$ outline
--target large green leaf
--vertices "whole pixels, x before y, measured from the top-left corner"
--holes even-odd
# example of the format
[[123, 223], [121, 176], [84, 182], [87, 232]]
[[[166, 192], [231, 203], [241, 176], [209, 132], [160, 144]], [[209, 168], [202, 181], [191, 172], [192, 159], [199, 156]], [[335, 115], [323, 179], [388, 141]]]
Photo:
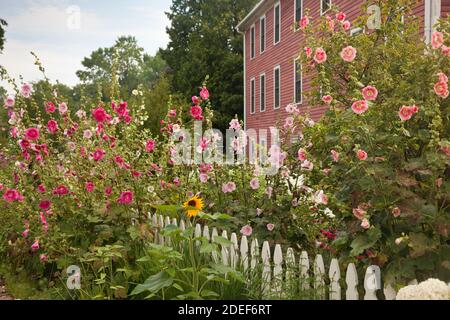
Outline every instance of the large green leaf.
[[161, 271], [161, 272], [150, 277], [142, 284], [139, 285], [132, 291], [131, 295], [138, 295], [144, 292], [156, 293], [160, 291], [161, 289], [166, 288], [172, 286], [174, 280], [169, 275], [166, 271]]
[[371, 228], [365, 233], [360, 235], [353, 240], [351, 244], [352, 250], [351, 249], [351, 254], [352, 256], [356, 256], [361, 254], [366, 250], [372, 247], [381, 237], [381, 231], [377, 228]]

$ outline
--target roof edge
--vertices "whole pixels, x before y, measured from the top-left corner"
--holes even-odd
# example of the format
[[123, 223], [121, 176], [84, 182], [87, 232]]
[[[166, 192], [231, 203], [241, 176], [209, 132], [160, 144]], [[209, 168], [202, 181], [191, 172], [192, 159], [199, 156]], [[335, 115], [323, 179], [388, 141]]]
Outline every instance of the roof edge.
[[263, 8], [266, 3], [275, 2], [272, 0], [262, 0], [257, 4], [255, 6], [247, 15], [236, 27], [237, 30], [242, 33], [243, 32], [246, 30], [246, 26], [251, 18], [261, 9]]

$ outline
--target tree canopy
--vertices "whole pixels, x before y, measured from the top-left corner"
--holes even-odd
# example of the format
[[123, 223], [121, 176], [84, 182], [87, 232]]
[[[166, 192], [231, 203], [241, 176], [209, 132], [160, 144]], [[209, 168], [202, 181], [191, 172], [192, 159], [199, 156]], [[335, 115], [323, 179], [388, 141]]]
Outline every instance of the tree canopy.
[[7, 26], [7, 22], [4, 20], [0, 18], [0, 54], [3, 51], [4, 47], [4, 43], [6, 42], [5, 35], [5, 27]]

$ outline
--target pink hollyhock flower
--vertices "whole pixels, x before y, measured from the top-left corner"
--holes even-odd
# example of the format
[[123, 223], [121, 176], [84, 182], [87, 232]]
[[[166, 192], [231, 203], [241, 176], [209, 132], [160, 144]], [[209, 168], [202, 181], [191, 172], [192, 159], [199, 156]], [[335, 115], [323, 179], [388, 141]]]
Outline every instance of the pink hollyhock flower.
[[449, 80], [446, 74], [442, 72], [440, 72], [438, 73], [439, 81], [440, 82], [448, 83]]
[[45, 109], [46, 113], [50, 114], [55, 112], [56, 110], [56, 109], [55, 105], [51, 102], [47, 102], [45, 106]]
[[357, 54], [357, 50], [353, 47], [352, 46], [348, 46], [344, 48], [343, 48], [340, 54], [342, 59], [347, 62], [353, 62], [355, 59]]
[[307, 160], [307, 157], [305, 149], [301, 148], [302, 149], [299, 149], [297, 154], [298, 160], [303, 161]]
[[254, 190], [255, 190], [259, 189], [260, 185], [259, 179], [257, 178], [253, 178], [250, 182], [250, 187]]
[[358, 150], [357, 152], [357, 156], [360, 161], [364, 161], [367, 160], [368, 156], [367, 152], [363, 150]]
[[209, 141], [206, 137], [202, 137], [200, 140], [199, 145], [197, 149], [197, 152], [201, 153], [205, 151], [208, 147], [209, 145]]
[[97, 149], [96, 151], [92, 153], [92, 156], [95, 161], [97, 161], [97, 162], [102, 160], [106, 154], [106, 152], [102, 149]]
[[333, 100], [332, 96], [328, 95], [326, 95], [322, 97], [322, 101], [326, 104], [330, 105], [331, 104]]
[[58, 107], [59, 112], [61, 115], [65, 115], [68, 111], [68, 107], [66, 103], [62, 102], [64, 103], [60, 103], [59, 105], [59, 109]]
[[342, 25], [342, 26], [345, 31], [349, 31], [351, 27], [351, 25], [350, 21], [346, 20], [348, 21], [344, 21]]
[[322, 48], [317, 48], [315, 52], [314, 59], [315, 62], [319, 64], [324, 63], [327, 59], [327, 55], [324, 49]]
[[88, 129], [86, 129], [85, 131], [84, 129], [83, 136], [86, 139], [91, 139], [93, 135], [92, 131]]
[[21, 234], [23, 238], [27, 238], [29, 234], [29, 231], [31, 230], [27, 229], [25, 230], [21, 233]]
[[393, 216], [397, 218], [398, 217], [400, 217], [401, 213], [401, 209], [397, 207], [393, 209], [392, 212]]
[[444, 45], [442, 45], [441, 49], [443, 54], [448, 57], [449, 55], [450, 57], [450, 47], [448, 47]]
[[251, 236], [253, 231], [252, 227], [249, 225], [245, 225], [247, 226], [242, 227], [240, 231], [243, 236]]
[[53, 194], [56, 195], [63, 196], [69, 194], [69, 191], [67, 187], [63, 185], [61, 185], [59, 186], [53, 190]]
[[30, 128], [25, 130], [25, 135], [26, 139], [31, 140], [29, 141], [34, 141], [39, 139], [40, 134], [38, 129], [36, 128]]
[[307, 160], [306, 160], [302, 162], [301, 167], [301, 168], [305, 169], [309, 171], [312, 171], [314, 167], [313, 163]]
[[450, 147], [448, 146], [444, 146], [446, 147], [441, 147], [441, 151], [443, 152], [448, 156], [450, 156]]
[[15, 99], [13, 97], [9, 96], [8, 96], [5, 101], [5, 107], [9, 108], [13, 107], [15, 103]]
[[440, 188], [441, 188], [441, 187], [443, 183], [443, 179], [441, 178], [436, 179], [436, 183], [435, 181], [437, 187]]
[[48, 130], [51, 134], [55, 134], [58, 130], [58, 125], [56, 121], [54, 120], [49, 120], [47, 124], [47, 128]]
[[325, 194], [323, 190], [319, 190], [317, 191], [316, 191], [313, 197], [314, 202], [318, 205], [320, 204], [327, 205], [328, 203], [328, 198]]
[[199, 178], [201, 183], [207, 183], [207, 182], [209, 178], [207, 174], [205, 173], [200, 173]]
[[20, 94], [25, 98], [30, 98], [32, 92], [32, 88], [31, 84], [25, 83], [21, 86]]
[[105, 195], [109, 197], [112, 193], [112, 187], [109, 186], [105, 188]]
[[412, 106], [402, 106], [399, 111], [399, 116], [402, 121], [407, 121], [411, 119], [413, 115], [419, 111], [418, 107], [414, 105]]
[[42, 210], [47, 211], [49, 210], [51, 206], [51, 202], [48, 200], [42, 200], [39, 205], [39, 208]]
[[38, 191], [41, 193], [45, 193], [46, 191], [46, 189], [44, 185], [42, 184], [41, 183], [38, 187]]
[[333, 19], [329, 16], [326, 16], [328, 26], [331, 32], [332, 30], [332, 33], [335, 29], [335, 23]]
[[301, 29], [304, 29], [309, 25], [310, 21], [309, 17], [307, 16], [305, 16], [300, 19], [299, 24]]
[[366, 211], [359, 207], [358, 208], [354, 208], [353, 210], [353, 214], [357, 219], [362, 220], [365, 216], [367, 213]]
[[86, 191], [90, 193], [94, 191], [94, 183], [92, 182], [86, 182], [85, 186], [86, 190]]
[[439, 48], [443, 45], [444, 41], [444, 37], [443, 33], [439, 32], [434, 32], [432, 35], [431, 44], [434, 49], [438, 49]]
[[312, 54], [312, 49], [309, 47], [305, 47], [304, 49], [305, 53], [308, 58], [311, 58]]
[[174, 185], [176, 186], [180, 186], [181, 182], [179, 178], [177, 176], [173, 181]]
[[200, 101], [200, 98], [196, 96], [193, 96], [192, 99], [193, 104], [195, 105], [199, 105]]
[[362, 228], [367, 230], [368, 229], [370, 228], [370, 224], [369, 220], [365, 218], [365, 219], [362, 220], [361, 225]]
[[201, 99], [206, 100], [210, 99], [209, 98], [209, 94], [210, 96], [208, 89], [205, 87], [203, 87], [200, 92], [200, 95]]
[[262, 215], [263, 213], [262, 209], [258, 208], [256, 210], [256, 214], [258, 217]]
[[201, 120], [203, 119], [202, 115], [203, 111], [201, 107], [197, 105], [193, 106], [192, 106], [190, 110], [190, 113], [193, 118], [197, 120]]
[[175, 118], [177, 115], [177, 111], [176, 109], [172, 109], [168, 112], [168, 116], [172, 118]]
[[20, 201], [23, 198], [20, 194], [16, 189], [8, 189], [4, 192], [3, 197], [3, 199], [8, 202]]
[[229, 129], [240, 130], [241, 128], [241, 126], [238, 119], [232, 119], [229, 125], [230, 125]]
[[129, 191], [124, 191], [126, 192], [122, 192], [117, 202], [121, 204], [125, 204], [128, 205], [132, 203], [133, 199], [133, 192]]
[[436, 83], [434, 87], [434, 90], [437, 95], [441, 97], [446, 98], [449, 96], [448, 84], [445, 82], [441, 82], [441, 81], [437, 83]]
[[154, 151], [156, 144], [157, 143], [153, 140], [151, 139], [147, 141], [146, 146], [145, 148], [146, 152], [151, 153]]
[[374, 101], [376, 100], [378, 95], [378, 91], [375, 87], [371, 86], [368, 86], [362, 89], [362, 94], [365, 100], [370, 101]]
[[353, 112], [357, 114], [361, 114], [365, 113], [368, 109], [369, 108], [367, 103], [368, 102], [364, 100], [360, 100], [355, 102], [354, 102], [351, 108], [352, 108]]
[[236, 190], [236, 186], [234, 182], [229, 182], [222, 185], [222, 192], [225, 193], [230, 193], [235, 191]]
[[287, 113], [294, 114], [294, 113], [298, 113], [298, 109], [296, 105], [291, 103], [292, 104], [288, 104], [285, 109]]
[[332, 158], [333, 158], [333, 162], [337, 163], [338, 161], [339, 163], [340, 154], [335, 150], [331, 150]]
[[341, 11], [342, 12], [337, 13], [336, 15], [336, 19], [341, 22], [344, 22], [346, 18], [346, 14], [345, 13]]
[[294, 118], [292, 117], [288, 117], [285, 119], [284, 128], [291, 128], [294, 124]]
[[18, 131], [17, 127], [12, 127], [10, 131], [10, 133], [11, 137], [16, 138], [18, 137]]
[[269, 186], [269, 187], [266, 188], [265, 193], [268, 197], [270, 199], [272, 196], [273, 192], [273, 188]]
[[36, 241], [32, 244], [31, 248], [34, 252], [35, 251], [39, 250], [40, 246], [39, 245], [39, 240], [34, 240]]
[[41, 254], [40, 257], [40, 261], [41, 263], [45, 263], [48, 259], [47, 255], [45, 254]]
[[97, 123], [103, 123], [107, 121], [109, 117], [109, 116], [106, 112], [102, 107], [100, 107], [92, 110], [92, 113], [93, 117]]
[[268, 231], [272, 232], [274, 230], [275, 226], [274, 224], [270, 223], [268, 225], [267, 223], [267, 227], [266, 225]]

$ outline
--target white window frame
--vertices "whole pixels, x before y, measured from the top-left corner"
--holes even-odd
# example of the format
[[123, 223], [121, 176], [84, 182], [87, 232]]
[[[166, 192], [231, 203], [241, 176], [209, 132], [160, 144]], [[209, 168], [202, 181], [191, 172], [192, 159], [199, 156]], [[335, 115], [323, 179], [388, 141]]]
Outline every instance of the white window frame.
[[360, 34], [364, 34], [365, 32], [365, 30], [363, 28], [359, 27], [351, 29], [350, 34], [350, 36], [352, 36]]
[[303, 79], [302, 66], [300, 63], [300, 75], [301, 91], [300, 102], [297, 102], [296, 82], [297, 72], [296, 65], [297, 67], [297, 61], [301, 60], [299, 59], [301, 58], [296, 58], [294, 61], [294, 67], [293, 65], [294, 73], [294, 102], [296, 105], [300, 105], [303, 104]]
[[[267, 22], [266, 15], [264, 15], [260, 17], [260, 35], [259, 39], [260, 47], [260, 54], [262, 54], [266, 51], [267, 45]], [[265, 32], [264, 33], [264, 50], [262, 50], [263, 41], [262, 40], [263, 31]], [[263, 30], [262, 29], [262, 23], [261, 23], [264, 19], [264, 30]]]
[[[259, 109], [261, 113], [265, 112], [267, 109], [267, 80], [266, 75], [264, 72], [259, 75], [259, 107], [260, 107]], [[262, 89], [261, 91], [262, 85], [261, 87], [262, 80], [261, 82], [263, 76], [264, 78], [264, 97], [262, 97]], [[262, 101], [263, 99], [261, 98], [264, 98], [264, 110], [262, 110]]]
[[[274, 41], [274, 45], [276, 45], [280, 43], [281, 42], [282, 26], [282, 18], [281, 5], [280, 1], [279, 1], [274, 4], [273, 11], [274, 16], [273, 23], [273, 29], [274, 35], [273, 37]], [[275, 26], [276, 16], [276, 7], [280, 8], [279, 9], [279, 30], [278, 34], [279, 38], [278, 42], [276, 42], [276, 30]]]
[[442, 5], [441, 0], [425, 0], [425, 15], [424, 19], [425, 23], [424, 28], [425, 41], [428, 45], [431, 41], [431, 37], [434, 31], [436, 31], [434, 27], [433, 27], [437, 22], [441, 15], [441, 11]]
[[329, 6], [330, 6], [327, 10], [323, 11], [323, 1], [325, 0], [320, 0], [320, 14], [321, 16], [325, 14], [325, 13], [329, 11], [332, 5], [332, 0], [328, 0], [330, 1]]
[[297, 1], [300, 1], [301, 3], [301, 15], [300, 20], [303, 17], [304, 13], [303, 0], [293, 0], [294, 2], [294, 13], [293, 15], [295, 27], [294, 28], [294, 32], [296, 32], [301, 28], [298, 26], [299, 20], [296, 19], [296, 7]]
[[[273, 72], [273, 87], [274, 103], [273, 105], [275, 110], [280, 109], [281, 107], [281, 71], [281, 67], [282, 66], [278, 65], [274, 67]], [[279, 76], [279, 105], [277, 108], [276, 103], [276, 96], [275, 87], [276, 89], [275, 82], [276, 78], [275, 73], [276, 75], [276, 70], [278, 70]]]
[[[253, 24], [250, 28], [250, 59], [252, 60], [256, 58], [256, 31], [255, 24]], [[252, 34], [252, 30], [253, 32], [253, 37]], [[252, 50], [253, 48], [253, 52]]]
[[252, 77], [250, 80], [250, 114], [255, 114], [256, 112], [256, 81], [255, 77]]

